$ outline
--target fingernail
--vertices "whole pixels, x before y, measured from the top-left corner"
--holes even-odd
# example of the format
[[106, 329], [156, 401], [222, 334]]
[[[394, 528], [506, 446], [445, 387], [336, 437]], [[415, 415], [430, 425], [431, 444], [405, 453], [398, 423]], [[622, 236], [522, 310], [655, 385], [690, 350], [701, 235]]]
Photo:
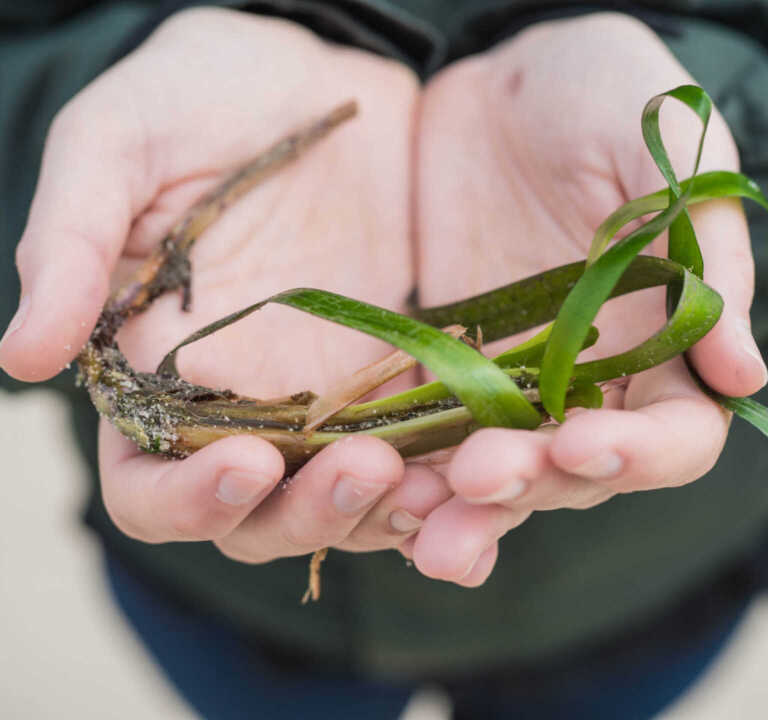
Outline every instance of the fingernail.
[[422, 527], [423, 521], [402, 508], [392, 512], [389, 516], [389, 524], [394, 531], [401, 533], [407, 533], [412, 532]]
[[342, 514], [351, 516], [357, 514], [372, 503], [387, 491], [388, 486], [380, 483], [373, 483], [364, 481], [349, 475], [342, 475], [333, 489], [332, 500], [337, 510]]
[[768, 369], [762, 357], [752, 334], [750, 324], [748, 320], [744, 318], [739, 318], [739, 324], [742, 350], [756, 360], [759, 366], [762, 376], [762, 386], [768, 382]]
[[229, 470], [222, 475], [219, 481], [216, 493], [216, 498], [227, 505], [240, 506], [252, 503], [261, 495], [270, 490], [273, 484], [273, 479], [264, 474], [235, 470]]
[[27, 295], [21, 298], [16, 314], [13, 317], [0, 342], [1, 344], [9, 337], [20, 329], [23, 325], [29, 310], [30, 302], [30, 297]]
[[514, 501], [525, 493], [528, 488], [528, 482], [520, 477], [514, 477], [505, 481], [505, 484], [497, 491], [487, 496], [469, 497], [464, 498], [469, 504], [488, 504]]
[[618, 454], [612, 451], [606, 451], [571, 469], [570, 472], [583, 477], [597, 479], [610, 477], [618, 473], [621, 469], [623, 465], [623, 460]]

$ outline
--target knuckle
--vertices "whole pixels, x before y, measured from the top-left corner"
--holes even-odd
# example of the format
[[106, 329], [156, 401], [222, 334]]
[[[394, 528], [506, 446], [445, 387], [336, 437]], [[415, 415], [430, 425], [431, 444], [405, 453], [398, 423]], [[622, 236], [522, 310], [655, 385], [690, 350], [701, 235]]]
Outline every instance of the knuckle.
[[281, 538], [283, 543], [289, 550], [290, 554], [305, 554], [321, 548], [336, 545], [343, 541], [346, 536], [335, 530], [331, 524], [316, 521], [304, 522], [298, 522], [291, 519], [283, 524], [281, 531]]
[[246, 564], [260, 564], [266, 562], [271, 559], [263, 556], [252, 549], [243, 547], [242, 544], [234, 542], [228, 538], [221, 538], [213, 541], [214, 545], [224, 556], [234, 561]]
[[177, 513], [171, 521], [171, 531], [174, 537], [181, 540], [200, 540], [205, 539], [201, 531], [202, 524], [199, 518], [187, 513]]
[[349, 552], [369, 552], [386, 548], [373, 546], [352, 534], [341, 542], [334, 545], [337, 549]]
[[357, 528], [350, 533], [341, 543], [336, 543], [339, 548], [353, 552], [370, 552], [395, 548], [405, 540], [401, 533], [389, 532], [382, 529], [363, 529]]
[[210, 540], [229, 530], [226, 516], [208, 507], [189, 507], [187, 508], [177, 508], [171, 520], [171, 530], [174, 536], [183, 540]]
[[606, 488], [598, 488], [574, 498], [568, 508], [576, 510], [584, 510], [592, 508], [606, 501], [615, 495], [615, 492]]
[[161, 542], [161, 539], [135, 522], [128, 512], [127, 513], [120, 503], [114, 501], [109, 494], [104, 493], [103, 496], [104, 505], [108, 515], [113, 523], [121, 533], [132, 539], [151, 544]]

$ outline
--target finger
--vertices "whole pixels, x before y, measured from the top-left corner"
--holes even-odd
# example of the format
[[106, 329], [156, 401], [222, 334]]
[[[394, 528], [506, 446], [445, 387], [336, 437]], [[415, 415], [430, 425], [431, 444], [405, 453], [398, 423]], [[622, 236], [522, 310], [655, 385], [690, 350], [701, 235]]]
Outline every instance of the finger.
[[441, 505], [427, 517], [416, 538], [413, 548], [413, 561], [419, 571], [428, 577], [450, 581], [461, 584], [478, 582], [478, 577], [472, 575], [485, 552], [495, 544], [498, 539], [511, 529], [519, 525], [529, 516], [530, 512], [507, 509], [498, 504], [488, 505], [470, 505], [457, 496]]
[[690, 357], [703, 380], [712, 388], [727, 395], [744, 396], [758, 391], [768, 380], [768, 372], [751, 332], [749, 314], [754, 288], [754, 265], [750, 247], [748, 226], [740, 201], [736, 199], [722, 199], [691, 208], [690, 213], [701, 244], [705, 262], [704, 280], [722, 295], [724, 302], [723, 313], [714, 328], [690, 350]]
[[473, 568], [458, 584], [465, 587], [478, 587], [485, 583], [494, 568], [498, 555], [498, 543], [495, 542], [481, 554]]
[[583, 509], [603, 501], [613, 494], [610, 490], [591, 479], [575, 476], [555, 466], [549, 455], [551, 432], [534, 432], [493, 428], [476, 432], [462, 444], [456, 453], [447, 473], [449, 483], [454, 492], [469, 503], [487, 505], [496, 503], [521, 510], [546, 510], [562, 508]]
[[109, 85], [100, 80], [88, 88], [62, 111], [53, 123], [47, 140], [39, 179], [26, 228], [17, 250], [17, 262], [23, 293], [18, 310], [0, 345], [0, 364], [8, 373], [21, 380], [37, 381], [49, 378], [75, 357], [91, 332], [109, 290], [109, 278], [134, 216], [151, 196], [153, 185], [148, 176], [143, 132], [120, 100], [111, 96]]
[[426, 466], [411, 463], [406, 466], [402, 482], [382, 498], [363, 518], [344, 541], [338, 547], [343, 550], [368, 551], [398, 547], [410, 536], [417, 532], [426, 516], [453, 495], [443, 476]]
[[370, 508], [390, 489], [402, 481], [405, 466], [398, 452], [384, 441], [368, 436], [346, 438], [333, 444], [318, 454], [282, 488], [272, 496], [227, 537], [216, 543], [226, 556], [245, 562], [264, 562], [281, 557], [303, 555], [324, 547], [335, 546], [343, 542]]
[[100, 471], [105, 505], [115, 524], [127, 535], [148, 542], [214, 539], [226, 535], [239, 525], [274, 488], [284, 472], [283, 458], [272, 444], [258, 438], [242, 435], [221, 440], [205, 447], [182, 461], [169, 461], [154, 456], [136, 453], [135, 446], [107, 423], [103, 421], [100, 428]]
[[688, 374], [682, 361], [678, 358], [633, 378], [626, 392], [627, 410], [589, 410], [567, 420], [553, 437], [549, 451], [554, 463], [567, 472], [593, 480], [618, 492], [625, 492], [681, 485], [694, 480], [708, 472], [717, 460], [725, 441], [729, 422], [728, 414], [698, 390]]

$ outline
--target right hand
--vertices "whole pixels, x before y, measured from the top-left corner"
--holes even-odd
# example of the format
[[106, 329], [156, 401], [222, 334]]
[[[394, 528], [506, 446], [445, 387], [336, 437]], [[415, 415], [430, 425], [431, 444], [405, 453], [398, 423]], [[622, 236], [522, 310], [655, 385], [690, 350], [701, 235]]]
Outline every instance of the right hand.
[[[136, 51], [95, 80], [60, 112], [50, 131], [34, 201], [17, 256], [24, 301], [0, 348], [0, 365], [18, 380], [41, 381], [51, 377], [75, 357], [93, 329], [114, 278], [146, 256], [182, 212], [227, 172], [290, 131], [351, 98], [359, 100], [362, 116], [325, 140], [301, 159], [240, 200], [200, 241], [193, 252], [193, 312], [181, 313], [179, 295], [165, 295], [146, 313], [130, 321], [120, 333], [120, 345], [134, 368], [151, 371], [167, 350], [195, 329], [278, 291], [302, 285], [322, 287], [401, 311], [413, 281], [409, 243], [410, 151], [418, 81], [405, 67], [360, 51], [331, 46], [294, 24], [226, 10], [196, 9], [173, 16]], [[100, 464], [104, 501], [114, 521], [126, 534], [145, 541], [214, 540], [226, 555], [251, 563], [307, 553], [328, 545], [364, 551], [399, 546], [410, 534], [391, 527], [390, 514], [399, 509], [420, 518], [447, 498], [448, 491], [422, 468], [406, 469], [398, 453], [385, 442], [365, 436], [330, 446], [305, 466], [285, 489], [272, 492], [284, 472], [283, 458], [271, 444], [252, 436], [231, 437], [208, 446], [181, 462], [142, 454], [103, 420], [100, 431]], [[185, 350], [179, 358], [181, 374], [189, 381], [257, 397], [273, 397], [307, 389], [321, 392], [342, 377], [382, 356], [384, 343], [285, 308], [271, 307]]]
[[[663, 186], [661, 175], [642, 143], [638, 119], [647, 100], [657, 93], [693, 80], [649, 28], [628, 16], [597, 12], [583, 17], [539, 23], [485, 53], [458, 61], [431, 80], [424, 93], [419, 131], [417, 235], [420, 297], [426, 306], [455, 301], [584, 257], [599, 223], [621, 204]], [[676, 487], [696, 480], [713, 467], [725, 443], [730, 418], [692, 379], [681, 357], [649, 370], [629, 377], [624, 387], [613, 387], [602, 409], [573, 411], [565, 423], [536, 430], [484, 428], [468, 437], [440, 470], [456, 496], [429, 516], [414, 543], [413, 562], [423, 574], [451, 581], [474, 563], [491, 573], [498, 539], [535, 511], [591, 507], [621, 493]], [[749, 395], [766, 383], [766, 370], [749, 330], [753, 269], [748, 228], [739, 201], [726, 198], [691, 208], [706, 267], [704, 280], [721, 294], [726, 304], [718, 324], [689, 354], [708, 386], [727, 395]], [[652, 336], [666, 321], [663, 288], [611, 301], [598, 314], [599, 344], [582, 355], [582, 360], [618, 354]], [[681, 178], [691, 171], [700, 123], [687, 108], [672, 100], [662, 114], [664, 141]], [[700, 169], [738, 169], [737, 148], [721, 115], [713, 113]], [[651, 249], [666, 256], [666, 240], [658, 239]], [[507, 341], [485, 348], [492, 353], [510, 345]]]

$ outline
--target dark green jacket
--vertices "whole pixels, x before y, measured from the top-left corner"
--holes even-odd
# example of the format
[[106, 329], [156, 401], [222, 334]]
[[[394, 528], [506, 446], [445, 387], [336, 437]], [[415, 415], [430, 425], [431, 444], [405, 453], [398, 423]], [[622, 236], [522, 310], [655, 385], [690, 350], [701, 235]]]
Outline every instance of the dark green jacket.
[[[306, 581], [306, 558], [292, 559], [255, 567], [228, 561], [209, 543], [151, 546], [129, 540], [113, 528], [95, 491], [86, 519], [115, 553], [154, 585], [195, 608], [231, 619], [248, 637], [312, 659], [349, 664], [377, 675], [435, 674], [509, 662], [532, 663], [607, 639], [623, 629], [640, 626], [675, 600], [705, 584], [752, 549], [768, 526], [768, 448], [753, 429], [736, 422], [716, 470], [687, 487], [618, 497], [590, 511], [539, 512], [503, 540], [498, 566], [483, 588], [468, 590], [423, 578], [394, 552], [360, 555], [333, 553], [326, 565], [323, 600], [307, 607], [297, 603]], [[45, 131], [56, 109], [119, 54], [137, 43], [169, 10], [151, 2], [0, 0], [0, 198], [0, 328], [9, 322], [19, 293], [12, 257], [32, 195]], [[339, 0], [331, 2], [275, 0], [250, 4], [248, 9], [291, 17], [329, 38], [402, 59], [426, 77], [452, 59], [486, 48], [531, 21], [613, 4], [413, 0]], [[768, 2], [683, 1], [623, 4], [659, 31], [674, 53], [714, 98], [736, 136], [745, 170], [768, 191]], [[768, 350], [768, 220], [756, 214], [750, 219], [757, 264], [757, 293], [753, 314], [755, 333], [765, 355]], [[50, 383], [72, 401], [74, 429], [95, 474], [95, 415], [68, 373]], [[3, 374], [0, 387], [21, 388]]]

